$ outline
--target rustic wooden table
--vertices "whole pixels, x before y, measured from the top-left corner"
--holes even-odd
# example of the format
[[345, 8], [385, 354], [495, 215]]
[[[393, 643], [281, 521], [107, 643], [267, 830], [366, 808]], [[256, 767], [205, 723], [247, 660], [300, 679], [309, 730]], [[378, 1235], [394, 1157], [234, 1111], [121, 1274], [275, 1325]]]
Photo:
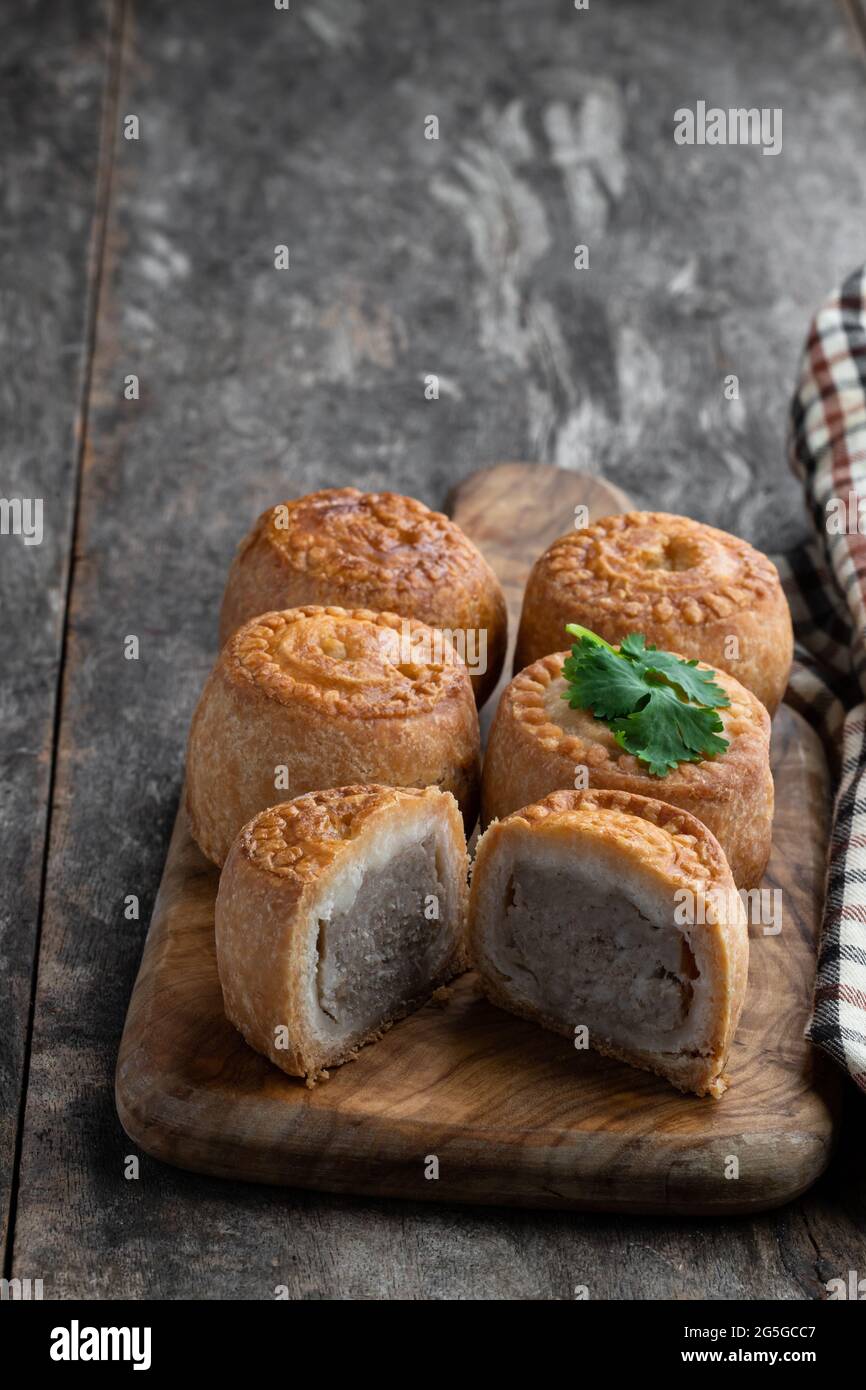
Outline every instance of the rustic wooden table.
[[[377, 0], [297, 0], [285, 11], [269, 2], [34, 0], [2, 9], [0, 102], [5, 162], [0, 229], [2, 495], [44, 498], [44, 540], [0, 537], [2, 720], [0, 762], [3, 892], [0, 907], [0, 1203], [7, 1274], [44, 1279], [46, 1296], [264, 1298], [281, 1282], [298, 1298], [569, 1298], [579, 1282], [595, 1297], [821, 1297], [824, 1280], [866, 1266], [866, 1106], [851, 1090], [843, 1141], [827, 1175], [793, 1206], [752, 1220], [687, 1222], [412, 1205], [251, 1188], [188, 1176], [143, 1157], [137, 1181], [124, 1176], [130, 1146], [115, 1117], [112, 1086], [117, 1046], [176, 807], [188, 717], [214, 652], [216, 605], [233, 545], [265, 503], [327, 483], [394, 487], [439, 505], [458, 477], [497, 458], [531, 457], [604, 473], [642, 502], [693, 513], [776, 550], [805, 532], [801, 502], [783, 461], [786, 406], [809, 314], [831, 285], [862, 258], [866, 133], [862, 11], [857, 3], [609, 0], [583, 11], [526, 0], [477, 0], [472, 6]], [[700, 100], [784, 109], [784, 151], [674, 146], [673, 110]], [[575, 244], [590, 245], [590, 270], [573, 269]], [[726, 374], [740, 378], [740, 400], [724, 400]], [[139, 636], [140, 659], [123, 659], [127, 635]], [[276, 245], [289, 246], [289, 270], [274, 269]], [[439, 376], [439, 400], [424, 399], [427, 374]], [[138, 921], [123, 912], [129, 894], [141, 901]]]

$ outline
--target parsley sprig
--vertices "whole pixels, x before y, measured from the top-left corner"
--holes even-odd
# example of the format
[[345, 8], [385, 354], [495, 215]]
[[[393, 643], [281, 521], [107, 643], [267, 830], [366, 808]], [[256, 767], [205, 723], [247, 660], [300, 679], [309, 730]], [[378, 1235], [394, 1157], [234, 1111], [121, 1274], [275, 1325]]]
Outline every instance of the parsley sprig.
[[731, 703], [721, 686], [715, 682], [715, 671], [698, 669], [697, 660], [688, 661], [647, 644], [642, 634], [629, 634], [617, 649], [592, 632], [572, 623], [565, 630], [576, 639], [562, 670], [569, 687], [563, 696], [572, 708], [588, 709], [611, 729], [618, 744], [645, 764], [652, 775], [662, 778], [683, 762], [696, 762], [717, 756], [728, 748], [728, 741], [720, 736], [724, 726], [716, 710]]

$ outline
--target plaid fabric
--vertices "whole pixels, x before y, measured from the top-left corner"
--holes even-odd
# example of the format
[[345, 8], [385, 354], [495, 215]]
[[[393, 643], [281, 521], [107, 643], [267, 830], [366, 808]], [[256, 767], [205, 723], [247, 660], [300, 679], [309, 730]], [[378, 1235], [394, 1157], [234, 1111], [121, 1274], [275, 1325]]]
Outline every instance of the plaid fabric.
[[[787, 698], [821, 733], [837, 783], [823, 924], [813, 1009], [806, 1035], [844, 1067], [860, 1087], [866, 1091], [866, 269], [857, 270], [816, 314], [805, 348], [800, 379], [791, 409], [790, 462], [802, 481], [815, 535], [810, 545], [777, 560], [793, 613], [798, 648]], [[863, 501], [862, 534], [858, 531], [860, 497]], [[837, 517], [847, 529], [836, 535]]]

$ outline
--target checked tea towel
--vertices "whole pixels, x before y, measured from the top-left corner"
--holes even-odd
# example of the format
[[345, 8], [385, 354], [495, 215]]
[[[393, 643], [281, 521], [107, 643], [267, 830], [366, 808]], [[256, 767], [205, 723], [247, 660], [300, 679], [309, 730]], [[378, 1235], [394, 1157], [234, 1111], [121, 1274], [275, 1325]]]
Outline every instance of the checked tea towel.
[[778, 562], [794, 615], [797, 657], [787, 698], [819, 731], [827, 749], [837, 784], [829, 856], [827, 890], [813, 1009], [806, 1035], [846, 1069], [861, 1089], [866, 1090], [866, 266], [853, 273], [815, 316], [804, 351], [801, 374], [791, 410], [790, 463], [803, 484], [814, 531], [813, 542]]

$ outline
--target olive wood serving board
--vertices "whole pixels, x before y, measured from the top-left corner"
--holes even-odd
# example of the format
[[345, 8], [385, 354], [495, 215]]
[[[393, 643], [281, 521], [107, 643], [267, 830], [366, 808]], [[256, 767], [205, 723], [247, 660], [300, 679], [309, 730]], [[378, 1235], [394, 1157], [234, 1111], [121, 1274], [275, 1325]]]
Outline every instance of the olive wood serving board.
[[[783, 705], [774, 721], [772, 757], [776, 783], [774, 846], [765, 886], [783, 890], [783, 924], [777, 936], [752, 926], [749, 990], [729, 1069], [733, 1085], [720, 1101], [682, 1096], [658, 1078], [573, 1047], [569, 1041], [497, 1010], [484, 1000], [471, 973], [452, 984], [445, 996], [400, 1023], [313, 1090], [286, 1076], [249, 1048], [224, 1016], [215, 962], [212, 914], [219, 875], [193, 844], [179, 812], [122, 1040], [116, 1074], [116, 1102], [124, 1129], [145, 1152], [182, 1168], [227, 1178], [412, 1199], [621, 1211], [735, 1214], [781, 1205], [809, 1187], [828, 1162], [839, 1108], [839, 1078], [803, 1038], [814, 974], [829, 814], [828, 775], [817, 737], [795, 712]], [[591, 518], [628, 508], [628, 498], [602, 480], [545, 466], [502, 464], [471, 476], [451, 498], [451, 512], [486, 554], [507, 588], [514, 628], [525, 576], [535, 556], [574, 523], [574, 506], [587, 505]]]

